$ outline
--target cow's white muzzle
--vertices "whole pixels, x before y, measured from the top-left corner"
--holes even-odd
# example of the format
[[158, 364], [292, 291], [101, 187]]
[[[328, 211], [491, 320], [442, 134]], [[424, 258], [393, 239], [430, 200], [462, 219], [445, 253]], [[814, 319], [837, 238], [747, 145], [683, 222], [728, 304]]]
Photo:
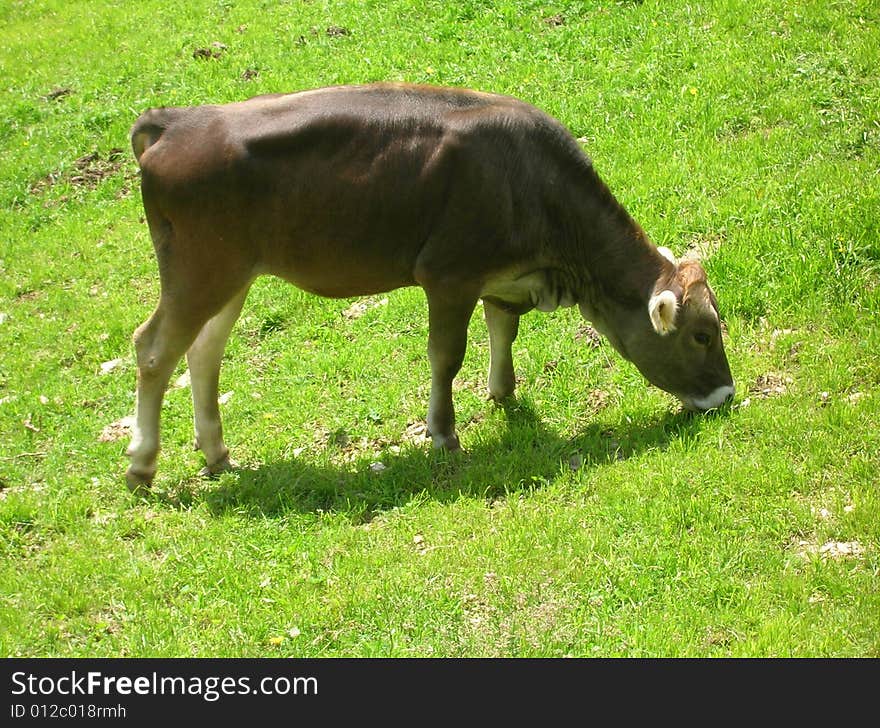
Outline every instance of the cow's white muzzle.
[[732, 385], [724, 385], [717, 388], [706, 397], [694, 398], [682, 398], [682, 400], [689, 409], [705, 411], [719, 407], [733, 397], [735, 392], [735, 387]]

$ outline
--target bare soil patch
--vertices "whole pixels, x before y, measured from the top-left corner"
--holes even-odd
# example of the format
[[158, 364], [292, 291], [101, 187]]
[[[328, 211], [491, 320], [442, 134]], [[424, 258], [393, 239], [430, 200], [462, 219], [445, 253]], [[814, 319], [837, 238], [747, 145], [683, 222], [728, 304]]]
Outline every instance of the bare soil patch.
[[769, 372], [758, 376], [754, 383], [749, 388], [749, 393], [755, 397], [766, 398], [782, 395], [786, 392], [789, 386], [793, 383], [793, 379], [789, 376], [781, 373], [773, 372]]
[[41, 194], [57, 184], [66, 182], [75, 187], [90, 190], [94, 189], [105, 179], [119, 172], [126, 163], [127, 156], [124, 150], [120, 148], [113, 148], [103, 156], [97, 151], [86, 154], [76, 159], [73, 163], [73, 168], [68, 172], [52, 172], [31, 185], [30, 192], [33, 196]]
[[197, 48], [193, 51], [192, 55], [194, 59], [205, 60], [215, 60], [221, 58], [228, 49], [226, 45], [218, 41], [213, 41], [210, 46]]

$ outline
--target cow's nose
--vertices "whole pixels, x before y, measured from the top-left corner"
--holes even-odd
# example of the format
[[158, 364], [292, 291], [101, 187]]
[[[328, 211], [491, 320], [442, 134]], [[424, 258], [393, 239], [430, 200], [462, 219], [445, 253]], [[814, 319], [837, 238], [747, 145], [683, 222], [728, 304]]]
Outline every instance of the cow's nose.
[[727, 403], [735, 395], [735, 389], [733, 385], [724, 385], [717, 388], [707, 396], [685, 400], [686, 404], [692, 409], [703, 411], [707, 411], [711, 409], [715, 409]]

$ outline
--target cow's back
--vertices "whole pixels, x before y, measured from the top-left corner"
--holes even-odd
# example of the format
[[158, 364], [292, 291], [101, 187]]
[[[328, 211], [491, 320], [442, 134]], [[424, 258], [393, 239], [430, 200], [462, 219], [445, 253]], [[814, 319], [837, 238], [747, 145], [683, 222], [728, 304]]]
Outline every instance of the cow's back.
[[[158, 109], [147, 112], [136, 123], [131, 139], [142, 168], [146, 211], [169, 221], [183, 237], [238, 254], [243, 250], [259, 271], [279, 274], [305, 289], [329, 296], [348, 296], [379, 292], [414, 283], [415, 260], [428, 242], [441, 252], [433, 258], [462, 266], [493, 266], [493, 255], [536, 216], [528, 207], [542, 198], [529, 185], [554, 178], [554, 145], [569, 155], [580, 153], [557, 123], [533, 107], [510, 97], [460, 90], [386, 84], [357, 87], [337, 87], [285, 95], [272, 95], [224, 105]], [[498, 258], [508, 265], [512, 256], [506, 251]]]

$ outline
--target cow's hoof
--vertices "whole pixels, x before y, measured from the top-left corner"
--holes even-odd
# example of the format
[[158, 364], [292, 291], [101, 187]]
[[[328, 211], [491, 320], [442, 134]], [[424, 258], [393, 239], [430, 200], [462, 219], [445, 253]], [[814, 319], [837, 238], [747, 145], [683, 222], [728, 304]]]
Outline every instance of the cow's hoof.
[[496, 404], [501, 405], [509, 401], [513, 398], [514, 390], [513, 389], [503, 392], [495, 392], [489, 391], [487, 397], [487, 401], [492, 402]]
[[432, 436], [432, 443], [435, 450], [442, 450], [448, 452], [461, 452], [462, 448], [457, 435], [454, 434], [449, 436], [435, 435]]
[[140, 473], [135, 471], [130, 466], [126, 472], [125, 476], [127, 486], [131, 493], [141, 496], [148, 494], [150, 491], [153, 474]]
[[223, 458], [214, 464], [204, 466], [199, 472], [200, 476], [209, 478], [218, 476], [222, 473], [230, 471], [239, 468], [238, 463], [232, 460], [227, 455]]
[[487, 400], [499, 403], [513, 396], [515, 389], [515, 378], [509, 381], [497, 382], [490, 382], [487, 388], [488, 392]]

